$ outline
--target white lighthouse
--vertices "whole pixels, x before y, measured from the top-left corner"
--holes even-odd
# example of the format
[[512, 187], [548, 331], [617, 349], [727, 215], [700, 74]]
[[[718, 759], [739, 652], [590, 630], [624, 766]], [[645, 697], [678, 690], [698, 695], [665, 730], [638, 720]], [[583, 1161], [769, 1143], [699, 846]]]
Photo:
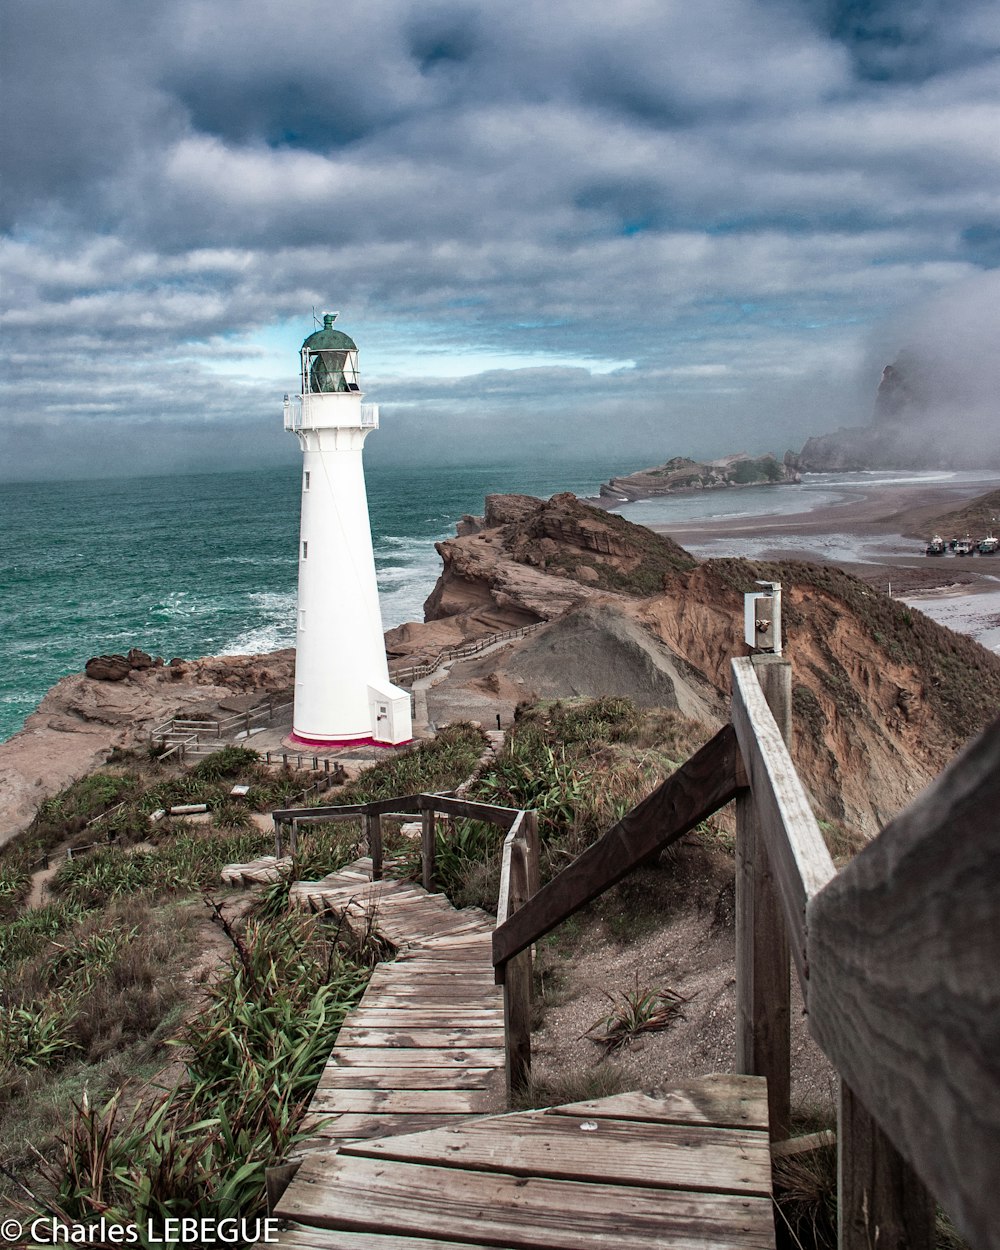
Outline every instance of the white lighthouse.
[[363, 441], [378, 425], [378, 405], [362, 403], [356, 343], [334, 327], [335, 314], [325, 314], [323, 328], [306, 338], [301, 348], [301, 395], [285, 399], [284, 425], [297, 436], [303, 453], [293, 738], [313, 746], [404, 743], [411, 738], [410, 695], [389, 682], [362, 460]]

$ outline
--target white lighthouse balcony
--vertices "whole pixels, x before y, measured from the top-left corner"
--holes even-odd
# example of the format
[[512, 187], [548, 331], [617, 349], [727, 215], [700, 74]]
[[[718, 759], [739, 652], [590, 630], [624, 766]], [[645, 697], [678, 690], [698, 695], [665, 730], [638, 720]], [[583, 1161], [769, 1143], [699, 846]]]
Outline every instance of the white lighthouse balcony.
[[286, 431], [297, 432], [302, 430], [335, 428], [373, 430], [379, 427], [379, 405], [374, 403], [362, 403], [356, 394], [325, 393], [321, 394], [309, 394], [286, 397], [284, 404], [284, 427]]

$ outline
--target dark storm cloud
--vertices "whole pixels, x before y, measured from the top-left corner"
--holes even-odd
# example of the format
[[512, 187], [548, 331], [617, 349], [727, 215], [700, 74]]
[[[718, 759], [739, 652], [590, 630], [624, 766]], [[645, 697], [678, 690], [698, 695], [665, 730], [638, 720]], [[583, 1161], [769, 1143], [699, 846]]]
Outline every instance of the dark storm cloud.
[[[752, 449], [826, 428], [869, 401], [880, 367], [870, 327], [998, 264], [1000, 165], [996, 144], [998, 19], [993, 5], [815, 0], [557, 1], [547, 4], [396, 0], [302, 0], [291, 9], [272, 0], [81, 0], [11, 0], [5, 17], [5, 169], [11, 189], [3, 251], [8, 412], [19, 421], [28, 407], [52, 431], [79, 415], [91, 444], [116, 444], [114, 422], [138, 419], [172, 446], [193, 440], [214, 455], [211, 428], [270, 421], [295, 366], [296, 336], [287, 343], [287, 382], [267, 373], [259, 333], [333, 302], [363, 345], [400, 358], [397, 370], [370, 370], [389, 418], [461, 441], [462, 420], [489, 420], [495, 440], [523, 442], [540, 423], [596, 440], [616, 421], [655, 455], [703, 449], [677, 445], [695, 429], [720, 452], [727, 438]], [[412, 363], [423, 347], [444, 356], [493, 357], [471, 378], [434, 377]], [[568, 358], [635, 365], [611, 374], [550, 365]], [[503, 358], [536, 354], [539, 368], [504, 369]]]

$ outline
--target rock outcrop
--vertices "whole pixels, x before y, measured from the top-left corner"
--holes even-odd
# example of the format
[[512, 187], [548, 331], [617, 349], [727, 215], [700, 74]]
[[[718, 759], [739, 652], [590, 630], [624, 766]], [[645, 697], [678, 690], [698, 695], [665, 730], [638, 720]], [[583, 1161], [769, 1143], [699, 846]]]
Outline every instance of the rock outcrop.
[[407, 624], [387, 633], [387, 647], [391, 660], [424, 658], [430, 648], [557, 618], [575, 606], [610, 592], [627, 595], [649, 593], [663, 586], [664, 577], [680, 568], [693, 568], [696, 560], [669, 539], [578, 500], [566, 492], [546, 501], [523, 495], [487, 496], [483, 517], [462, 519], [458, 537], [436, 544], [444, 569], [424, 606], [425, 620], [438, 627], [433, 635], [421, 627]]
[[659, 466], [612, 479], [600, 487], [600, 497], [610, 503], [628, 501], [685, 492], [763, 485], [777, 485], [798, 482], [800, 478], [792, 455], [780, 461], [770, 454], [756, 458], [744, 453], [737, 454], [707, 462], [698, 462], [682, 457], [676, 457]]
[[966, 375], [942, 361], [934, 368], [911, 352], [902, 352], [894, 362], [885, 366], [875, 396], [872, 425], [851, 427], [809, 439], [796, 459], [801, 471], [816, 472], [862, 471], [868, 469], [974, 469], [1000, 461], [1000, 407], [995, 393], [984, 390], [982, 379]]
[[147, 653], [138, 648], [131, 648], [126, 656], [118, 654], [96, 656], [88, 660], [85, 665], [85, 676], [94, 680], [109, 681], [122, 681], [133, 671], [140, 671], [164, 665], [162, 657], [153, 658]]

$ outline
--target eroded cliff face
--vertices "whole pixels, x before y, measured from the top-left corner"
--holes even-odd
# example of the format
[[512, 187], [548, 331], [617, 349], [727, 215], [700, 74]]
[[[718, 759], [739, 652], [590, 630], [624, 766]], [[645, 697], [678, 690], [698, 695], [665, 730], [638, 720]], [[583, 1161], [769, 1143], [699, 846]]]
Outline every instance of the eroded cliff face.
[[[571, 608], [609, 593], [629, 596], [658, 590], [677, 569], [694, 567], [695, 561], [672, 541], [584, 503], [566, 492], [545, 502], [528, 496], [488, 496], [483, 518], [463, 518], [458, 537], [435, 545], [443, 561], [443, 572], [424, 606], [426, 622], [448, 622], [467, 638], [558, 618]], [[406, 625], [386, 635], [391, 658], [416, 655], [423, 643], [420, 632]]]
[[[743, 595], [760, 578], [781, 580], [784, 588], [785, 653], [793, 665], [795, 737], [793, 755], [821, 816], [841, 821], [870, 835], [910, 800], [1000, 705], [1000, 658], [834, 568], [795, 563], [765, 564], [736, 560], [710, 561], [700, 565], [669, 540], [561, 495], [547, 504], [521, 499], [510, 509], [493, 503], [475, 534], [439, 545], [446, 565], [428, 607], [439, 627], [453, 606], [463, 627], [561, 618], [567, 623], [550, 640], [546, 629], [524, 641], [513, 656], [495, 658], [496, 672], [545, 697], [557, 697], [560, 681], [583, 691], [585, 675], [600, 674], [613, 695], [616, 665], [609, 651], [616, 637], [627, 639], [631, 652], [637, 625], [676, 659], [672, 668], [657, 660], [655, 679], [674, 692], [669, 699], [717, 712], [730, 694], [730, 659], [747, 651], [742, 641]], [[580, 628], [586, 620], [601, 623], [601, 630]]]
[[[801, 580], [787, 567], [781, 571], [785, 628], [785, 654], [793, 671], [793, 757], [821, 816], [843, 822], [871, 836], [944, 766], [968, 735], [928, 699], [928, 674], [915, 656], [903, 657], [886, 632], [872, 631], [841, 596]], [[746, 579], [733, 584], [734, 562], [709, 562], [665, 593], [637, 608], [640, 620], [668, 647], [706, 675], [720, 693], [729, 689], [729, 662], [734, 655], [742, 653], [742, 586], [752, 586], [757, 567], [746, 568]], [[980, 647], [985, 675], [1000, 691], [1000, 665]], [[899, 607], [899, 626], [903, 627], [904, 605]], [[967, 734], [974, 732], [971, 713]]]

